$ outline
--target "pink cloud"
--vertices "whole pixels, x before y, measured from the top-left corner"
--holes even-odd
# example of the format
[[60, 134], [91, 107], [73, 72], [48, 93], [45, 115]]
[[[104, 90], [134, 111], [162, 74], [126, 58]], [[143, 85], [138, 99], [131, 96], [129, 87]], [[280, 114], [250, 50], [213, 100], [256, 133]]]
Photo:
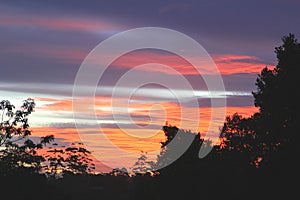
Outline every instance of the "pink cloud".
[[[137, 52], [132, 52], [121, 57], [114, 61], [112, 65], [116, 67], [132, 68], [139, 65], [149, 63], [157, 63], [166, 65], [171, 67], [178, 71], [179, 73], [188, 75], [191, 74], [198, 74], [198, 71], [188, 62], [184, 59], [177, 55], [171, 54], [161, 54], [156, 52], [142, 51], [144, 52], [135, 51]], [[260, 58], [254, 56], [244, 55], [218, 54], [214, 55], [211, 55], [218, 68], [221, 74], [246, 73], [257, 73], [261, 71], [261, 69], [269, 64], [264, 63]], [[174, 73], [170, 70], [167, 70], [163, 68], [154, 68], [146, 68], [143, 70], [149, 71], [160, 72], [168, 74]]]
[[[122, 68], [132, 68], [139, 65], [150, 63], [157, 63], [165, 65], [172, 67], [180, 73], [183, 74], [197, 74], [197, 71], [191, 64], [181, 57], [177, 55], [171, 54], [162, 54], [154, 52], [146, 51], [137, 51], [126, 54], [120, 57], [112, 63], [112, 66]], [[166, 70], [165, 68], [158, 68], [152, 67], [154, 68], [143, 68], [143, 70], [155, 72], [160, 72], [168, 74], [174, 73], [170, 70]]]
[[259, 58], [254, 56], [244, 55], [221, 54], [220, 54], [212, 55], [212, 56], [221, 73], [223, 74], [244, 73], [257, 73], [261, 71], [265, 66], [271, 67], [275, 67], [271, 65], [271, 66], [265, 63]]
[[13, 26], [30, 27], [34, 27], [50, 29], [61, 30], [66, 30], [89, 31], [100, 31], [119, 30], [124, 28], [124, 26], [113, 23], [106, 20], [96, 20], [84, 19], [65, 17], [47, 17], [30, 15], [14, 16], [10, 15], [0, 14], [0, 26]]

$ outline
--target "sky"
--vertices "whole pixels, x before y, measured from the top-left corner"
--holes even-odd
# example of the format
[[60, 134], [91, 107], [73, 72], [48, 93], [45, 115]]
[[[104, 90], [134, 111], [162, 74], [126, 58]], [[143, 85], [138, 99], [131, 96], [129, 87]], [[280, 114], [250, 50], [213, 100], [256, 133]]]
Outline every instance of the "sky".
[[[133, 152], [135, 156], [141, 152], [154, 152], [159, 149], [163, 134], [159, 129], [167, 122], [180, 127], [180, 121], [183, 120], [182, 110], [188, 113], [200, 113], [200, 125], [194, 125], [191, 121], [188, 127], [205, 135], [211, 122], [211, 99], [225, 98], [227, 103], [226, 114], [237, 112], [247, 117], [257, 110], [254, 106], [251, 92], [255, 90], [255, 79], [263, 67], [275, 67], [277, 61], [273, 49], [280, 45], [282, 36], [293, 33], [300, 38], [300, 15], [299, 10], [300, 2], [296, 0], [267, 0], [253, 1], [226, 0], [222, 1], [210, 0], [193, 0], [181, 1], [177, 0], [127, 1], [95, 1], [75, 1], [41, 1], [37, 0], [19, 1], [1, 0], [0, 8], [0, 98], [9, 100], [18, 106], [21, 100], [30, 97], [35, 99], [37, 106], [29, 121], [35, 137], [53, 133], [61, 145], [82, 140], [75, 126], [72, 104], [73, 85], [78, 71], [85, 58], [99, 43], [112, 36], [127, 30], [143, 27], [160, 27], [175, 30], [185, 34], [201, 44], [211, 57], [221, 73], [226, 91], [213, 97], [208, 93], [205, 82], [189, 63], [176, 54], [159, 50], [147, 49], [134, 51], [120, 57], [112, 63], [101, 78], [95, 95], [95, 115], [87, 112], [81, 114], [79, 129], [87, 136], [86, 141], [88, 147], [92, 146], [104, 163], [111, 160], [114, 167], [131, 166], [135, 158], [127, 152]], [[157, 85], [147, 85], [137, 89], [129, 101], [127, 97], [129, 91], [136, 88], [121, 87], [117, 90], [116, 103], [112, 109], [111, 94], [117, 82], [124, 74], [138, 65], [147, 63], [159, 63], [170, 66], [187, 79], [193, 87], [199, 106], [195, 107], [187, 103], [180, 110], [179, 99], [188, 101], [187, 97], [176, 97], [165, 88]], [[177, 75], [154, 66], [146, 69], [137, 70], [137, 77], [156, 77], [164, 79], [173, 78]], [[117, 154], [98, 138], [99, 126], [113, 144], [124, 150], [124, 154]], [[175, 93], [184, 94], [178, 83]], [[120, 123], [124, 129], [120, 131]], [[220, 123], [224, 119], [218, 119]]]

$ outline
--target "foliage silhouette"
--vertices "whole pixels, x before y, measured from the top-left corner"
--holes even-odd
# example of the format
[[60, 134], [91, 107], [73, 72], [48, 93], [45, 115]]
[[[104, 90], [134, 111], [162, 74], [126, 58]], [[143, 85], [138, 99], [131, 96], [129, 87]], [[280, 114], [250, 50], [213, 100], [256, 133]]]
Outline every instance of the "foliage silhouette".
[[[31, 132], [29, 129], [28, 118], [31, 113], [34, 112], [35, 104], [33, 99], [29, 98], [29, 99], [24, 100], [20, 110], [15, 110], [15, 106], [11, 104], [9, 100], [2, 100], [0, 103], [1, 118], [0, 129], [0, 175], [15, 174], [19, 171], [30, 173], [36, 173], [45, 172], [48, 176], [53, 177], [61, 176], [66, 173], [85, 174], [89, 173], [95, 168], [90, 157], [90, 152], [84, 148], [82, 142], [65, 148], [54, 148], [50, 147], [47, 151], [47, 155], [41, 155], [40, 150], [54, 141], [54, 136], [51, 135], [40, 138], [40, 142], [36, 143], [30, 138]], [[53, 146], [57, 146], [57, 144], [53, 142]]]
[[259, 107], [259, 112], [254, 113], [252, 117], [244, 118], [237, 114], [227, 118], [221, 133], [223, 139], [223, 151], [236, 151], [242, 153], [244, 158], [247, 158], [250, 163], [257, 167], [263, 163], [267, 165], [277, 159], [279, 155], [285, 151], [286, 157], [292, 161], [296, 156], [297, 149], [295, 148], [299, 139], [299, 134], [297, 134], [296, 123], [298, 118], [297, 111], [297, 98], [298, 94], [297, 83], [300, 70], [300, 45], [293, 34], [290, 34], [282, 38], [283, 44], [275, 48], [275, 52], [277, 56], [278, 62], [277, 66], [273, 69], [264, 68], [258, 76], [256, 81], [257, 91], [253, 92], [255, 106]]
[[34, 110], [35, 105], [34, 100], [29, 98], [30, 99], [24, 100], [20, 110], [15, 110], [15, 106], [11, 104], [8, 100], [2, 100], [0, 103], [1, 118], [0, 129], [0, 147], [2, 147], [0, 153], [0, 175], [6, 175], [10, 173], [15, 173], [16, 170], [25, 170], [31, 173], [38, 173], [41, 169], [41, 164], [44, 160], [44, 158], [36, 153], [37, 151], [54, 140], [53, 135], [46, 136], [41, 138], [39, 143], [35, 143], [28, 137], [31, 135], [31, 131], [29, 130], [28, 117]]
[[266, 130], [272, 134], [273, 141], [271, 141], [273, 144], [294, 142], [299, 138], [297, 133], [296, 125], [299, 113], [297, 109], [299, 105], [297, 99], [299, 92], [298, 85], [299, 87], [300, 59], [300, 45], [293, 34], [290, 34], [282, 38], [283, 44], [280, 46], [275, 48], [275, 52], [277, 56], [278, 62], [277, 66], [272, 70], [267, 68], [263, 69], [256, 82], [257, 87], [257, 91], [253, 93], [255, 106], [259, 107], [260, 111], [260, 117], [264, 124]]
[[149, 173], [152, 174], [154, 170], [153, 169], [153, 165], [155, 164], [154, 161], [148, 160], [147, 153], [142, 152], [141, 155], [135, 163], [133, 167], [132, 168], [132, 172], [136, 174], [140, 173], [141, 174]]
[[[46, 164], [43, 168], [43, 169], [47, 175], [48, 176], [54, 178], [62, 177], [63, 175], [68, 173], [79, 174], [87, 174], [91, 172], [95, 169], [95, 164], [91, 161], [93, 161], [91, 157], [91, 152], [84, 148], [82, 143], [72, 143], [72, 146], [70, 146], [66, 148], [52, 148], [48, 150], [45, 156], [46, 161], [47, 160]], [[57, 146], [57, 144], [54, 145]]]
[[[152, 167], [154, 170], [159, 169], [158, 172], [161, 173], [175, 174], [178, 173], [185, 173], [186, 169], [198, 161], [198, 153], [202, 144], [203, 144], [203, 140], [200, 133], [196, 134], [189, 131], [182, 130], [174, 126], [171, 125], [167, 126], [163, 126], [162, 129], [165, 135], [165, 141], [161, 141], [161, 151], [157, 158], [157, 160]], [[193, 138], [193, 142], [183, 154], [177, 160], [177, 155], [176, 151], [179, 149], [180, 152], [183, 148], [183, 146], [186, 146], [185, 141], [185, 137]], [[169, 165], [170, 161], [176, 161]], [[171, 141], [172, 141], [172, 145], [169, 145]]]

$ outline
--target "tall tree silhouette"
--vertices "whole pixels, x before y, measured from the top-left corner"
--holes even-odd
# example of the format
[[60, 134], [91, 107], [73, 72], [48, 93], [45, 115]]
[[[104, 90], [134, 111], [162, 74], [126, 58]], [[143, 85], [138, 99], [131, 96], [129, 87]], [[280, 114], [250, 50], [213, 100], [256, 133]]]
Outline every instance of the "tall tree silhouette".
[[[296, 124], [298, 120], [298, 103], [297, 101], [299, 80], [298, 78], [300, 70], [300, 45], [293, 34], [290, 34], [282, 38], [283, 44], [275, 49], [278, 61], [277, 65], [274, 69], [264, 68], [258, 76], [256, 81], [257, 91], [253, 92], [255, 106], [259, 108], [259, 111], [249, 118], [243, 118], [237, 114], [227, 118], [221, 133], [223, 140], [223, 150], [241, 152], [244, 158], [248, 158], [250, 162], [257, 167], [261, 161], [264, 163], [269, 160], [276, 160], [286, 158], [296, 156], [298, 150], [296, 148], [299, 138], [299, 134], [297, 134]], [[281, 155], [279, 154], [285, 154], [285, 156]]]
[[259, 107], [260, 111], [260, 114], [266, 128], [266, 133], [272, 133], [273, 143], [293, 142], [292, 138], [296, 139], [297, 136], [296, 131], [297, 115], [299, 104], [298, 106], [297, 96], [299, 96], [299, 92], [298, 85], [299, 87], [300, 63], [300, 45], [293, 34], [290, 34], [282, 38], [283, 44], [280, 46], [275, 48], [275, 52], [277, 56], [278, 62], [277, 66], [273, 69], [269, 69], [267, 68], [263, 69], [256, 81], [257, 91], [253, 93], [255, 106]]

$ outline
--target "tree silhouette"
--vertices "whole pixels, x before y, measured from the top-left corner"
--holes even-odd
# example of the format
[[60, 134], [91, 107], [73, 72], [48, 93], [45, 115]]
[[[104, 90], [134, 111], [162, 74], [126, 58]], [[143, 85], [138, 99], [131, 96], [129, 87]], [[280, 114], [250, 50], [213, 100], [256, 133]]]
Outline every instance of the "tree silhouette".
[[141, 155], [135, 163], [133, 167], [132, 168], [132, 172], [138, 174], [138, 173], [141, 174], [145, 174], [147, 173], [154, 174], [153, 169], [153, 165], [155, 164], [154, 161], [152, 161], [148, 160], [147, 153], [142, 152]]
[[246, 166], [250, 164], [256, 167], [259, 167], [261, 161], [267, 146], [263, 143], [259, 143], [256, 131], [258, 125], [257, 120], [254, 120], [255, 116], [248, 118], [244, 118], [237, 113], [236, 113], [231, 116], [227, 116], [223, 127], [221, 131], [220, 137], [222, 138], [222, 142], [220, 146], [219, 150], [222, 154], [223, 157], [227, 156], [231, 163], [237, 162], [241, 165]]
[[[30, 173], [46, 172], [46, 174], [52, 177], [56, 177], [59, 172], [61, 176], [66, 173], [85, 174], [92, 171], [95, 167], [90, 156], [90, 152], [84, 148], [82, 142], [65, 148], [53, 148], [49, 146], [46, 155], [39, 153], [42, 148], [54, 141], [54, 136], [52, 135], [41, 137], [38, 143], [33, 142], [30, 137], [31, 133], [29, 129], [28, 118], [31, 113], [34, 112], [35, 104], [34, 100], [29, 98], [29, 99], [24, 100], [20, 110], [15, 110], [15, 106], [11, 104], [7, 99], [0, 102], [1, 119], [0, 128], [0, 175], [15, 174], [19, 171], [23, 171], [25, 170]], [[57, 144], [53, 142], [53, 146], [57, 146]]]
[[8, 100], [2, 100], [0, 103], [1, 118], [0, 129], [0, 174], [3, 175], [12, 173], [16, 173], [17, 170], [26, 170], [29, 172], [34, 173], [38, 172], [41, 168], [41, 164], [44, 160], [44, 158], [37, 154], [37, 150], [43, 148], [46, 144], [50, 143], [54, 139], [53, 135], [47, 136], [41, 138], [39, 143], [35, 143], [28, 137], [31, 135], [31, 131], [29, 130], [28, 117], [34, 110], [35, 105], [34, 100], [29, 98], [30, 99], [24, 100], [20, 110], [15, 110], [15, 106], [11, 104]]
[[279, 143], [292, 142], [291, 138], [297, 137], [296, 130], [296, 125], [298, 116], [297, 109], [299, 107], [297, 99], [299, 92], [298, 86], [299, 84], [300, 62], [300, 45], [293, 34], [290, 34], [282, 38], [283, 44], [280, 46], [275, 48], [275, 52], [277, 56], [278, 62], [277, 66], [273, 69], [269, 69], [267, 68], [263, 69], [256, 82], [257, 87], [257, 91], [253, 93], [255, 106], [259, 107], [261, 117], [267, 130], [272, 133], [273, 143]]
[[[168, 126], [163, 126], [162, 130], [163, 130], [166, 137], [165, 141], [161, 141], [161, 151], [157, 158], [157, 160], [153, 167], [155, 169], [161, 169], [158, 171], [162, 173], [166, 173], [175, 174], [173, 173], [184, 172], [188, 168], [195, 164], [199, 160], [198, 155], [200, 148], [203, 143], [203, 139], [201, 137], [200, 133], [196, 134], [189, 131], [184, 130], [180, 129], [175, 126], [170, 125]], [[186, 144], [186, 139], [190, 139], [191, 137], [193, 140], [191, 144], [181, 155], [181, 151], [185, 148]], [[177, 158], [178, 150], [180, 152], [180, 156], [181, 157]], [[169, 145], [171, 141], [173, 145]], [[172, 161], [172, 164], [168, 165]], [[167, 165], [169, 166], [165, 167]]]
[[244, 158], [248, 158], [249, 162], [257, 167], [262, 163], [268, 163], [270, 160], [277, 161], [281, 153], [286, 154], [285, 158], [296, 156], [298, 151], [296, 147], [299, 140], [299, 134], [297, 134], [296, 124], [298, 120], [298, 103], [297, 99], [299, 91], [297, 82], [299, 82], [298, 77], [300, 73], [300, 45], [293, 34], [290, 34], [282, 38], [283, 44], [275, 48], [275, 52], [277, 56], [278, 62], [277, 66], [273, 69], [264, 68], [258, 76], [256, 81], [257, 91], [253, 92], [255, 106], [259, 108], [259, 112], [255, 113], [249, 118], [243, 118], [237, 114], [227, 118], [221, 133], [223, 140], [223, 151], [234, 151], [242, 153]]
[[[66, 174], [87, 174], [96, 168], [92, 161], [91, 156], [91, 152], [84, 148], [82, 143], [72, 143], [72, 146], [66, 147], [68, 148], [63, 147], [59, 148], [58, 147], [54, 148], [50, 148], [46, 153], [45, 157], [46, 161], [43, 169], [48, 176], [53, 178], [57, 178], [62, 177]], [[55, 143], [54, 146], [58, 146]]]

